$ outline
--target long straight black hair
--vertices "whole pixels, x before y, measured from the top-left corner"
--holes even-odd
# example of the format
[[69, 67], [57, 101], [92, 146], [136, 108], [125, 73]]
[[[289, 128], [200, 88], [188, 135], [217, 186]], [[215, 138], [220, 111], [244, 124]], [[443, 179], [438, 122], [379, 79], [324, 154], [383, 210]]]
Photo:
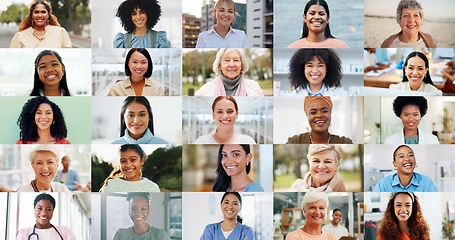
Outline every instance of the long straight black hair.
[[[221, 144], [219, 148], [218, 155], [218, 160], [216, 172], [217, 176], [212, 190], [215, 192], [226, 192], [229, 187], [231, 182], [231, 178], [230, 177], [225, 171], [221, 162], [222, 158], [222, 153], [224, 145], [225, 144]], [[246, 155], [247, 155], [251, 152], [250, 149], [250, 145], [248, 144], [239, 144], [244, 150]], [[248, 175], [251, 169], [251, 164], [246, 165], [246, 172]]]
[[434, 84], [432, 81], [431, 76], [430, 78], [429, 61], [428, 59], [423, 53], [419, 52], [411, 52], [407, 57], [404, 63], [403, 70], [403, 78], [402, 82], [407, 82], [409, 81], [406, 74], [406, 68], [408, 64], [408, 60], [413, 57], [418, 57], [422, 59], [425, 63], [425, 68], [429, 69], [428, 70], [423, 80], [424, 83], [430, 84], [434, 86]]
[[34, 64], [35, 68], [34, 77], [34, 85], [32, 90], [30, 94], [30, 96], [40, 96], [39, 90], [45, 91], [44, 90], [44, 84], [39, 78], [38, 68], [38, 64], [42, 57], [48, 55], [55, 56], [58, 60], [62, 66], [63, 75], [62, 78], [59, 83], [59, 90], [63, 92], [63, 96], [69, 96], [71, 95], [67, 85], [67, 82], [65, 66], [62, 61], [62, 59], [59, 54], [55, 51], [49, 50], [45, 50], [41, 52], [40, 52], [36, 58]]
[[[328, 5], [326, 1], [324, 0], [310, 0], [306, 5], [304, 9], [304, 15], [306, 15], [310, 7], [314, 5], [319, 5], [325, 8], [328, 18], [330, 17], [330, 13]], [[328, 21], [327, 24], [324, 30], [324, 35], [328, 38], [335, 38], [331, 33]], [[303, 25], [302, 38], [304, 38], [308, 36], [309, 32], [308, 28], [304, 20]]]
[[[239, 202], [241, 208], [242, 204], [242, 200], [241, 195], [237, 192], [228, 192], [224, 193], [221, 199], [220, 203], [221, 205], [223, 201], [227, 195], [231, 194], [235, 195], [238, 198]], [[243, 220], [238, 214], [236, 218], [237, 222], [242, 223], [243, 221]]]
[[149, 102], [146, 97], [142, 96], [128, 96], [123, 102], [120, 115], [120, 122], [121, 126], [120, 131], [120, 137], [122, 137], [125, 135], [126, 123], [125, 125], [124, 115], [129, 104], [133, 102], [136, 102], [145, 106], [149, 115], [148, 130], [149, 128], [151, 132], [154, 136], [154, 134], [153, 115], [150, 103]]

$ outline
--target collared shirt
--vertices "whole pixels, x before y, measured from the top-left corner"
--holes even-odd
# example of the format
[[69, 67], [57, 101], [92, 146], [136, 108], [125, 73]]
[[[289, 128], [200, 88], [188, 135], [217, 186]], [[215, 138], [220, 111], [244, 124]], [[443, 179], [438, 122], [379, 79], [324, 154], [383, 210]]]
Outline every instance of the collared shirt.
[[306, 87], [306, 91], [308, 92], [308, 96], [324, 96], [325, 91], [326, 87], [326, 86], [327, 85], [323, 84], [320, 90], [318, 91], [320, 92], [314, 93], [312, 92], [309, 86], [309, 83]]
[[202, 32], [199, 34], [197, 43], [195, 48], [248, 48], [248, 40], [244, 31], [235, 29], [234, 30], [231, 26], [230, 29], [224, 38], [217, 33], [212, 26], [210, 30]]
[[380, 179], [375, 188], [374, 187], [374, 192], [438, 192], [438, 190], [431, 179], [427, 176], [414, 172], [411, 181], [407, 187], [402, 185], [398, 176], [398, 173], [393, 173], [395, 174]]
[[[116, 83], [110, 90], [108, 94], [108, 96], [136, 96], [136, 95], [133, 88], [131, 84], [130, 77], [127, 78], [127, 79]], [[145, 78], [145, 83], [142, 92], [142, 96], [164, 96], [164, 89], [160, 83], [156, 81]]]

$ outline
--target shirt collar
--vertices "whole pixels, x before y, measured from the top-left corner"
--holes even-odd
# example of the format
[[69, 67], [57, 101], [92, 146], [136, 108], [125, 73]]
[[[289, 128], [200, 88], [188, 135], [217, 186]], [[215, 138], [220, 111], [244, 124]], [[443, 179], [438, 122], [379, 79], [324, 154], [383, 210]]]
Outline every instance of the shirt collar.
[[[215, 34], [219, 36], [220, 37], [221, 37], [215, 30], [213, 26], [212, 27], [209, 31], [209, 34]], [[226, 38], [229, 34], [233, 33], [234, 34], [236, 33], [233, 29], [231, 25], [230, 28], [228, 32], [225, 37]]]
[[[130, 77], [128, 77], [126, 82], [125, 83], [124, 87], [125, 89], [129, 89], [132, 88], [131, 81]], [[144, 87], [151, 87], [151, 81], [147, 78], [145, 78], [145, 82]]]
[[394, 173], [393, 176], [392, 187], [397, 187], [398, 185], [401, 189], [405, 189], [404, 190], [408, 188], [412, 185], [416, 187], [420, 186], [419, 185], [419, 183], [420, 177], [414, 173], [413, 172], [413, 176], [409, 185], [405, 187], [401, 183], [398, 176], [398, 173]]
[[311, 88], [310, 90], [309, 84], [305, 87], [307, 88], [305, 88], [308, 93], [308, 96], [323, 96], [325, 92], [326, 87], [324, 83], [323, 84], [319, 92], [315, 93], [312, 93]]

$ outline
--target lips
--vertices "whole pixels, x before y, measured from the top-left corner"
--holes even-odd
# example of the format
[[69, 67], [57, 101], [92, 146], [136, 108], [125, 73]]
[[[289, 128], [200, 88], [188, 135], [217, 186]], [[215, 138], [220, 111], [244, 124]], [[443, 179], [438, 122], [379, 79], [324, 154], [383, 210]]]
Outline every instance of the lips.
[[418, 81], [422, 78], [418, 76], [416, 77], [415, 75], [414, 77], [412, 76], [407, 77], [409, 78], [409, 80], [414, 81]]
[[50, 171], [49, 173], [40, 173], [41, 176], [46, 177], [50, 177], [52, 175]]
[[406, 163], [402, 165], [404, 166], [402, 167], [407, 168], [411, 168], [412, 167], [412, 163]]
[[45, 76], [45, 79], [49, 80], [53, 80], [57, 78], [57, 75], [53, 74], [51, 75], [49, 75]]
[[314, 122], [317, 126], [323, 126], [326, 122], [326, 120], [318, 120]]
[[132, 125], [130, 126], [134, 129], [137, 129], [138, 130], [142, 128], [142, 125], [138, 124], [134, 124], [136, 125]]

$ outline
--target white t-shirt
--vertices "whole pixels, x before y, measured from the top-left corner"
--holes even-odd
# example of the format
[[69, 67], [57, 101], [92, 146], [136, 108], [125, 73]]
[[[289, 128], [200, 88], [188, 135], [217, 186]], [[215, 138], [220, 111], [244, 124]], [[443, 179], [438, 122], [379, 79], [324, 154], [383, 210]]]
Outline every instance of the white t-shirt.
[[103, 192], [160, 192], [160, 190], [159, 186], [155, 183], [151, 181], [146, 178], [142, 178], [141, 180], [137, 181], [127, 181], [117, 177], [114, 178], [108, 181], [107, 185], [103, 188], [100, 190]]
[[[70, 191], [64, 184], [57, 182], [51, 182], [52, 191], [55, 192], [64, 192], [69, 193]], [[34, 190], [30, 183], [28, 184], [23, 186], [18, 189], [17, 192], [34, 192]], [[40, 191], [43, 192], [52, 192], [49, 190], [47, 191]]]
[[323, 230], [327, 232], [335, 234], [339, 240], [342, 236], [348, 236], [349, 234], [348, 229], [343, 226], [339, 225], [335, 227], [332, 223], [330, 223], [322, 227]]
[[[235, 133], [233, 140], [230, 142], [224, 144], [256, 144], [256, 142], [250, 136], [241, 134], [237, 134]], [[198, 138], [194, 143], [199, 144], [218, 144], [211, 134], [207, 135], [205, 135]]]

